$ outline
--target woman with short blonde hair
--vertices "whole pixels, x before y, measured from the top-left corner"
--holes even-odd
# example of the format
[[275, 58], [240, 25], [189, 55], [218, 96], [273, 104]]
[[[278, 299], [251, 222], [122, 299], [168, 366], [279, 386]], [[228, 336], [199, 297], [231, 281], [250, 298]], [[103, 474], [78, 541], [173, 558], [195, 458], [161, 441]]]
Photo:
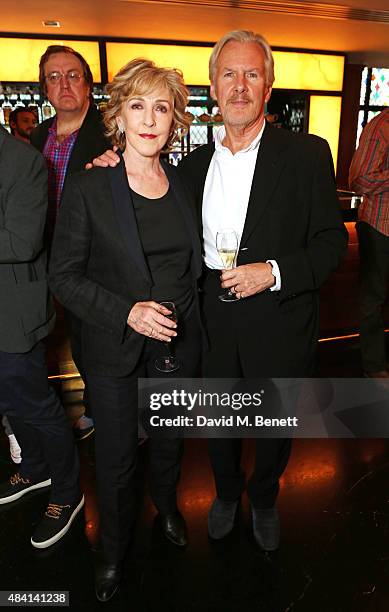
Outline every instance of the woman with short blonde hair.
[[[177, 69], [159, 68], [149, 60], [135, 59], [121, 69], [108, 87], [110, 97], [105, 115], [107, 133], [120, 152], [120, 163], [114, 168], [95, 168], [72, 177], [63, 196], [52, 249], [50, 273], [52, 289], [59, 301], [81, 320], [84, 368], [88, 386], [89, 399], [95, 422], [95, 456], [101, 532], [102, 558], [96, 568], [95, 581], [97, 599], [108, 601], [117, 590], [122, 576], [123, 561], [131, 538], [135, 516], [135, 472], [137, 452], [137, 377], [169, 377], [170, 373], [161, 373], [161, 358], [164, 371], [183, 377], [198, 377], [201, 332], [196, 283], [201, 274], [201, 248], [194, 218], [194, 204], [175, 167], [160, 159], [160, 154], [186, 133], [189, 126], [184, 114], [188, 93], [181, 74]], [[187, 539], [185, 521], [178, 509], [176, 492], [183, 446], [181, 439], [151, 439], [150, 469], [151, 495], [160, 515], [160, 523], [165, 536], [176, 545], [185, 546]], [[176, 310], [178, 321], [171, 320]], [[173, 353], [172, 359], [166, 355], [170, 349]]]
[[125, 136], [118, 128], [116, 118], [120, 111], [122, 104], [129, 98], [149, 92], [153, 89], [166, 88], [169, 92], [174, 102], [171, 132], [164, 149], [168, 151], [176, 141], [183, 138], [188, 131], [190, 122], [185, 114], [189, 93], [184, 83], [181, 70], [158, 67], [152, 61], [142, 58], [133, 60], [124, 66], [114, 77], [112, 82], [106, 86], [106, 90], [110, 97], [104, 115], [104, 121], [107, 137], [111, 139], [113, 145], [117, 145], [122, 152], [125, 147]]

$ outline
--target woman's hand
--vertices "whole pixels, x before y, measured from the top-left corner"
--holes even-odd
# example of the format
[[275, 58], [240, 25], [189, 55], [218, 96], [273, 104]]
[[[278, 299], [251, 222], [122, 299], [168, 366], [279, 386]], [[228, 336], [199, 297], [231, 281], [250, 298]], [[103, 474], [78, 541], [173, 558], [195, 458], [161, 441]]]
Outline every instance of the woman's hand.
[[172, 337], [178, 336], [174, 329], [178, 326], [175, 322], [166, 317], [172, 313], [171, 311], [158, 303], [153, 301], [146, 302], [138, 302], [133, 306], [128, 315], [127, 324], [136, 332], [160, 341], [170, 342]]

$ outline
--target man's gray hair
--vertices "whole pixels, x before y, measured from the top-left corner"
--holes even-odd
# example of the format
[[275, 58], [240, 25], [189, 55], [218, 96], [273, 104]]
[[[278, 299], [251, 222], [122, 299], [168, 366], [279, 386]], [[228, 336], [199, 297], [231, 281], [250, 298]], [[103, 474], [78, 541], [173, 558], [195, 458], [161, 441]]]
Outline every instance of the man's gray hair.
[[271, 86], [274, 81], [274, 62], [271, 48], [266, 39], [262, 36], [251, 31], [243, 30], [235, 30], [227, 33], [217, 42], [212, 51], [209, 62], [209, 76], [211, 81], [214, 81], [216, 73], [217, 60], [222, 50], [227, 43], [231, 41], [236, 41], [242, 43], [249, 43], [253, 42], [258, 44], [264, 52], [265, 62], [265, 67], [266, 85]]

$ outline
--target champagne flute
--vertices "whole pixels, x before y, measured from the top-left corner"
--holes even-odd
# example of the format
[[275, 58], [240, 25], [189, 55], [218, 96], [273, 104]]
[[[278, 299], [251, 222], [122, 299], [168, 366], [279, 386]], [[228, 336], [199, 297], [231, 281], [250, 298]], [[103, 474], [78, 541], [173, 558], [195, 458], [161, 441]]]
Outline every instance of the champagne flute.
[[[180, 363], [178, 359], [172, 354], [169, 342], [163, 342], [165, 353], [162, 357], [156, 359], [155, 363], [155, 367], [158, 371], [166, 373], [174, 372], [180, 368]], [[177, 313], [175, 305], [173, 302], [165, 301], [160, 302], [160, 304], [172, 312], [170, 315], [163, 315], [173, 321], [177, 323]]]
[[[236, 257], [238, 249], [238, 237], [236, 231], [230, 228], [218, 230], [216, 237], [216, 247], [221, 260], [223, 264], [224, 269], [233, 269], [236, 264]], [[222, 301], [227, 302], [238, 301], [238, 299], [234, 293], [229, 289], [217, 297]]]

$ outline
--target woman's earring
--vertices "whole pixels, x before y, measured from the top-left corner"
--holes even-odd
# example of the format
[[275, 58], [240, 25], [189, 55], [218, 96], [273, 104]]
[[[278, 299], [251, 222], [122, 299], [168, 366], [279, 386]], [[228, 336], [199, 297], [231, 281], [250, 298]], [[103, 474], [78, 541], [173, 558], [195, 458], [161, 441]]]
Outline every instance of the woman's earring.
[[122, 134], [124, 134], [124, 130], [125, 131], [123, 126], [118, 126], [119, 132]]

